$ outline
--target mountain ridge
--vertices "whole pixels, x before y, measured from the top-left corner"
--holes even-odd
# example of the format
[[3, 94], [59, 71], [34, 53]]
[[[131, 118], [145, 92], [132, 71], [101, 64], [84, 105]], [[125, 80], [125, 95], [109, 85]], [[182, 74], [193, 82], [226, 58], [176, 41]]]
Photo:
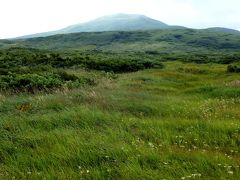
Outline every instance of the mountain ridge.
[[58, 30], [40, 33], [39, 33], [17, 37], [17, 39], [22, 39], [39, 37], [43, 37], [50, 36], [58, 34], [65, 34], [83, 32], [95, 32], [116, 31], [129, 31], [144, 30], [165, 29], [173, 29], [184, 28], [186, 27], [178, 26], [171, 26], [167, 24], [157, 20], [148, 17], [144, 15], [132, 14], [128, 14], [118, 13], [120, 14], [109, 15], [100, 17], [90, 21], [83, 23], [76, 24], [68, 26], [65, 28]]
[[[83, 32], [97, 32], [120, 31], [132, 31], [151, 30], [174, 29], [193, 29], [182, 26], [174, 25], [169, 25], [163, 22], [148, 17], [144, 15], [134, 14], [128, 14], [118, 13], [120, 14], [115, 14], [111, 15], [103, 16], [87, 22], [71, 25], [59, 30], [33, 34], [21, 36], [13, 39], [23, 39], [41, 37], [45, 37], [60, 34], [78, 33]], [[240, 31], [232, 29], [220, 27], [213, 27], [211, 28], [206, 28], [206, 30], [213, 32], [238, 33], [240, 33]]]

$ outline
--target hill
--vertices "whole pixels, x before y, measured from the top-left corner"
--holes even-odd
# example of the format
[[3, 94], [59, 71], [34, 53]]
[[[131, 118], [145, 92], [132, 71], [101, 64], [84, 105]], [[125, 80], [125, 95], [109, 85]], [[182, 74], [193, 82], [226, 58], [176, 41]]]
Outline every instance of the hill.
[[66, 33], [83, 32], [92, 32], [111, 31], [126, 31], [137, 30], [158, 29], [162, 29], [169, 28], [169, 25], [166, 24], [162, 22], [155, 20], [143, 15], [137, 15], [121, 14], [117, 14], [115, 15], [105, 16], [83, 24], [79, 24], [67, 27], [61, 31]]
[[[177, 25], [172, 26], [157, 20], [148, 17], [143, 15], [131, 14], [116, 14], [112, 15], [104, 16], [88, 22], [72, 25], [62, 29], [54, 31], [40, 33], [22, 36], [20, 37], [15, 38], [18, 39], [23, 39], [41, 37], [54, 36], [52, 35], [65, 34], [85, 32], [99, 32], [122, 31], [135, 31], [158, 30], [170, 30], [172, 29], [177, 30], [181, 29], [179, 30], [190, 29], [185, 27]], [[205, 29], [203, 29], [209, 32], [215, 32], [235, 34], [240, 34], [240, 32], [236, 30], [220, 27], [214, 27]]]
[[212, 32], [208, 30], [177, 29], [166, 29], [164, 30], [128, 31], [100, 32], [78, 33], [56, 35], [47, 37], [43, 37], [27, 39], [15, 40], [4, 42], [8, 46], [13, 44], [16, 46], [26, 47], [42, 49], [68, 51], [74, 50], [74, 51], [97, 50], [109, 52], [136, 52], [155, 51], [159, 53], [169, 52], [168, 53], [181, 51], [186, 52], [214, 51], [219, 52], [219, 50], [224, 51], [240, 51], [240, 34], [236, 34], [219, 32]]
[[238, 30], [226, 28], [220, 27], [211, 27], [213, 28], [209, 28], [205, 29], [211, 32], [220, 32], [227, 33], [240, 34], [240, 32]]
[[160, 21], [152, 19], [148, 17], [143, 15], [127, 14], [116, 14], [114, 15], [104, 16], [88, 22], [69, 26], [63, 29], [58, 30], [49, 32], [41, 33], [19, 37], [22, 38], [45, 37], [57, 34], [64, 34], [80, 32], [95, 32], [114, 31], [124, 31], [145, 30], [161, 29], [176, 28], [184, 28], [182, 27], [175, 26], [173, 27], [168, 25]]

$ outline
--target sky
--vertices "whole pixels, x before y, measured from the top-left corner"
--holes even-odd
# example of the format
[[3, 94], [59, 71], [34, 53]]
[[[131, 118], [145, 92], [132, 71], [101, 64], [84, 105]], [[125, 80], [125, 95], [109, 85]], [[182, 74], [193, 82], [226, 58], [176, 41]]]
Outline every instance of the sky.
[[225, 27], [240, 30], [240, 0], [0, 0], [0, 39], [7, 38], [36, 33], [60, 29], [73, 24], [83, 23], [101, 16], [114, 14], [118, 13], [139, 14], [145, 15], [171, 25], [179, 25], [192, 28]]

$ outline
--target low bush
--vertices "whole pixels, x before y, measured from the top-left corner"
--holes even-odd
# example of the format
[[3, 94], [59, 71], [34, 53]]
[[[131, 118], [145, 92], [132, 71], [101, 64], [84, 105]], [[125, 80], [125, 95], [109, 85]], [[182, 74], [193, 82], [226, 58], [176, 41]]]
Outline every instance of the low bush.
[[227, 68], [227, 72], [234, 73], [240, 73], [240, 67], [239, 67], [235, 65], [228, 65]]
[[163, 68], [163, 64], [156, 60], [151, 59], [147, 59], [147, 57], [136, 54], [129, 54], [127, 55], [123, 54], [99, 53], [93, 52], [81, 54], [65, 55], [61, 55], [57, 53], [40, 51], [41, 50], [22, 48], [12, 48], [0, 51], [0, 90], [4, 91], [8, 90], [13, 91], [28, 91], [26, 92], [44, 91], [63, 87], [72, 88], [78, 87], [84, 84], [88, 84], [92, 85], [96, 83], [90, 78], [79, 77], [75, 75], [67, 73], [64, 69], [69, 68], [83, 68], [93, 70], [99, 70], [107, 72], [115, 73], [134, 72], [140, 70], [152, 68]]
[[43, 72], [22, 74], [10, 73], [7, 75], [2, 75], [0, 81], [0, 90], [4, 91], [8, 90], [17, 92], [24, 91], [31, 92], [33, 93], [37, 91], [47, 91], [62, 87], [73, 88], [79, 87], [85, 84], [93, 85], [94, 84], [94, 80], [89, 78], [82, 77], [78, 77], [74, 75], [69, 74], [64, 71], [54, 71], [52, 72]]
[[130, 57], [122, 57], [112, 58], [114, 57], [102, 58], [93, 57], [86, 59], [84, 59], [80, 57], [75, 57], [71, 58], [71, 61], [75, 62], [75, 65], [81, 65], [81, 67], [83, 67], [87, 69], [98, 70], [109, 72], [120, 73], [129, 72], [133, 72], [145, 69], [154, 68], [163, 68], [163, 64], [159, 62], [152, 60], [141, 60]]

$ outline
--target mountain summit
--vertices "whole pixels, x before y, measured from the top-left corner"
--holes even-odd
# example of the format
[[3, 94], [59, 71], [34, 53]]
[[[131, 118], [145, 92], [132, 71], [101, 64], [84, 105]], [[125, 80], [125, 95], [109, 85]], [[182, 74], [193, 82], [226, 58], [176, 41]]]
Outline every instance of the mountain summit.
[[68, 33], [71, 32], [88, 32], [107, 31], [123, 31], [140, 30], [159, 29], [166, 28], [170, 27], [168, 25], [164, 23], [150, 18], [143, 15], [139, 15], [119, 14], [114, 14], [116, 15], [104, 16], [89, 22], [83, 24], [79, 24], [67, 27], [61, 31]]
[[104, 16], [88, 22], [74, 25], [66, 27], [66, 28], [60, 30], [30, 35], [19, 37], [23, 38], [44, 37], [57, 34], [64, 34], [82, 32], [93, 32], [114, 31], [125, 31], [144, 30], [163, 29], [167, 29], [172, 27], [160, 21], [152, 19], [148, 17], [143, 15], [131, 14], [113, 14], [115, 15]]

